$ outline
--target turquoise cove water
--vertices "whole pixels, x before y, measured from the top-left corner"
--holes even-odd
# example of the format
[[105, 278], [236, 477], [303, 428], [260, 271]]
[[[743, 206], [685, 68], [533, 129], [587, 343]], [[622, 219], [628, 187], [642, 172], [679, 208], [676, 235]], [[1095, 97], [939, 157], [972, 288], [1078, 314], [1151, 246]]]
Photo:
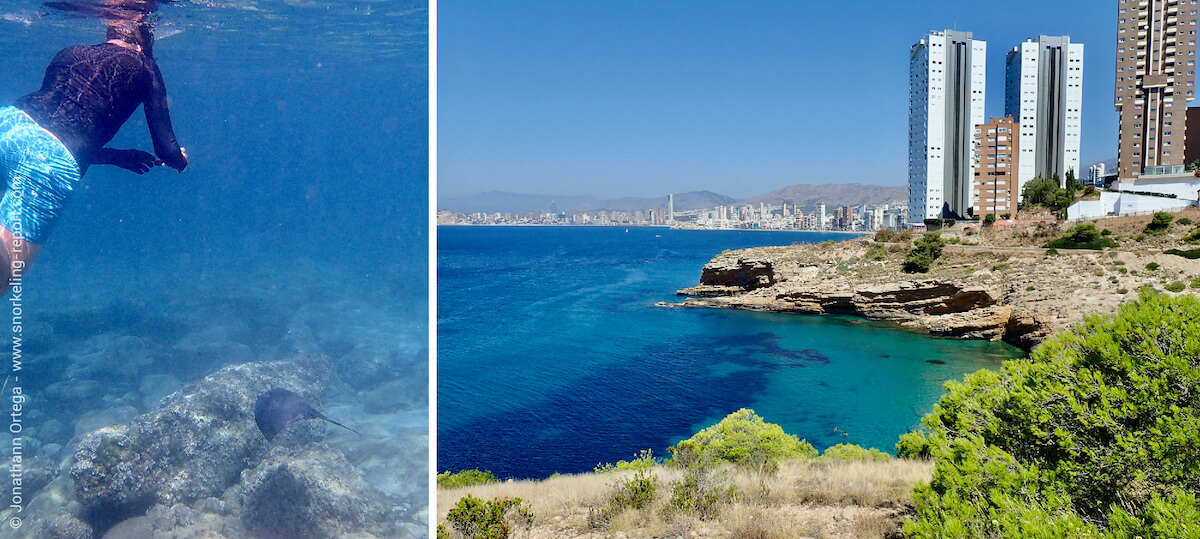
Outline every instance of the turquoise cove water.
[[892, 451], [899, 436], [916, 427], [943, 392], [943, 383], [1024, 353], [1003, 343], [938, 339], [884, 324], [843, 317], [807, 316], [729, 310], [664, 308], [655, 303], [680, 300], [675, 291], [698, 283], [702, 265], [724, 249], [846, 239], [845, 235], [804, 232], [689, 231], [652, 228], [494, 227], [438, 227], [438, 470], [489, 469], [501, 477], [533, 477], [588, 471], [598, 463], [628, 459], [647, 447], [662, 455], [668, 446], [744, 406], [820, 448], [845, 442]]

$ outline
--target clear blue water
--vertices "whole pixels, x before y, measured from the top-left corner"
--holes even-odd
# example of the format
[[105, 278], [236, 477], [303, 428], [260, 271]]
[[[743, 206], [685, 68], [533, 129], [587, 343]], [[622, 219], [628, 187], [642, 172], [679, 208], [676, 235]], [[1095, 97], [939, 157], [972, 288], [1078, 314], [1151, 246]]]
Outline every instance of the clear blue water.
[[915, 427], [942, 394], [944, 382], [1023, 354], [1021, 350], [999, 343], [937, 339], [884, 324], [846, 318], [655, 306], [658, 301], [681, 301], [676, 290], [697, 284], [703, 264], [724, 249], [846, 239], [842, 234], [742, 231], [686, 231], [657, 228], [490, 227], [438, 227], [438, 470], [487, 469], [502, 477], [536, 477], [589, 470], [598, 463], [628, 459], [647, 447], [662, 455], [670, 445], [742, 407], [751, 407], [767, 420], [821, 448], [845, 442], [892, 451], [899, 435]]
[[[270, 359], [290, 328], [305, 325], [338, 371], [327, 383], [322, 410], [364, 434], [360, 439], [329, 431], [329, 439], [388, 499], [400, 538], [423, 524], [428, 490], [428, 4], [427, 0], [340, 1], [183, 0], [163, 6], [158, 15], [156, 54], [167, 87], [175, 133], [191, 158], [183, 174], [161, 168], [140, 176], [113, 167], [95, 166], [88, 173], [25, 281], [26, 331], [30, 355], [25, 372], [30, 465], [65, 470], [81, 434], [152, 410], [157, 397], [230, 364]], [[103, 42], [105, 28], [97, 21], [55, 14], [39, 0], [6, 0], [0, 8], [0, 74], [0, 106], [38, 88], [49, 59], [65, 46]], [[139, 338], [148, 357], [142, 364], [84, 368], [111, 340]], [[137, 111], [109, 147], [151, 149], [144, 115]], [[353, 358], [366, 354], [387, 362], [389, 375], [365, 382], [355, 378]], [[38, 486], [27, 490], [25, 501], [64, 498]], [[60, 502], [41, 502], [43, 517]]]

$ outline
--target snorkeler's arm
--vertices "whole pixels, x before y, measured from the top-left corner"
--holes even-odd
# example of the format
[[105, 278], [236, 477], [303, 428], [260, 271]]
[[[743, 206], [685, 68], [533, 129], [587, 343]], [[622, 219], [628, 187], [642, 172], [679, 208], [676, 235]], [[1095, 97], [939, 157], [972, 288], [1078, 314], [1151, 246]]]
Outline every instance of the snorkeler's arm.
[[93, 164], [101, 164], [114, 165], [139, 174], [143, 174], [159, 163], [153, 155], [145, 151], [133, 149], [123, 149], [101, 148], [91, 154], [89, 162]]
[[152, 140], [155, 153], [166, 165], [182, 172], [187, 165], [186, 155], [176, 140], [173, 130], [167, 103], [166, 88], [156, 62], [151, 59], [150, 63], [153, 71], [151, 93], [143, 105]]

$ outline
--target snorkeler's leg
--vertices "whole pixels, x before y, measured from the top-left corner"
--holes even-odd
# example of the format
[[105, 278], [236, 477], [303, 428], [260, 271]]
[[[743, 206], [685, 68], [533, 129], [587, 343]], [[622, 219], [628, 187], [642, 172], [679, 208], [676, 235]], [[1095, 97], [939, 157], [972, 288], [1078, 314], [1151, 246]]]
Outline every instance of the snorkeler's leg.
[[24, 271], [40, 251], [42, 246], [27, 241], [0, 224], [0, 243], [4, 248], [0, 250], [0, 296], [9, 292], [15, 285], [19, 285]]
[[4, 172], [7, 189], [0, 201], [0, 247], [0, 288], [6, 292], [40, 250], [69, 200], [74, 187], [80, 179], [80, 170], [72, 154], [50, 133], [39, 126], [23, 112], [13, 107], [2, 107], [0, 111], [0, 167]]

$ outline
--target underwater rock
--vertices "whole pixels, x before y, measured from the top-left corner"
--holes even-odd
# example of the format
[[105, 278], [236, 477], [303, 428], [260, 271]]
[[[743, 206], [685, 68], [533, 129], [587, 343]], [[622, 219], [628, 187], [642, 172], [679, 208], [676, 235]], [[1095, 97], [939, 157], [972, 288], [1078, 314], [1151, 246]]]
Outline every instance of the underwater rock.
[[[363, 431], [371, 430], [363, 439], [340, 443], [340, 448], [356, 469], [361, 470], [365, 478], [387, 496], [393, 508], [393, 516], [396, 520], [424, 526], [428, 516], [420, 514], [427, 510], [429, 486], [427, 465], [429, 451], [428, 428], [415, 426], [403, 427], [398, 424], [405, 420], [399, 416], [374, 416], [381, 419], [388, 418], [394, 423], [390, 427], [367, 425]], [[372, 433], [387, 432], [385, 436], [374, 436]]]
[[243, 472], [240, 489], [243, 501], [242, 521], [255, 536], [265, 539], [300, 539], [338, 537], [352, 533], [365, 533], [380, 537], [390, 537], [395, 524], [390, 522], [383, 495], [370, 485], [359, 471], [350, 464], [342, 453], [321, 443], [296, 451], [282, 447], [275, 448], [269, 457], [254, 468]]
[[55, 442], [62, 443], [67, 441], [71, 438], [72, 434], [65, 423], [56, 419], [49, 419], [37, 427], [37, 435], [42, 439], [48, 442], [54, 443]]
[[146, 515], [128, 519], [115, 525], [104, 534], [103, 539], [223, 539], [248, 537], [237, 518], [215, 512], [206, 511], [180, 504], [170, 506], [156, 505], [148, 511]]
[[401, 376], [401, 365], [407, 367], [410, 361], [402, 359], [398, 350], [361, 345], [356, 347], [333, 363], [337, 374], [348, 385], [355, 390], [372, 389], [383, 383], [393, 381]]
[[65, 406], [78, 407], [103, 396], [106, 387], [96, 380], [84, 379], [67, 379], [48, 385], [44, 391], [45, 399], [60, 403]]
[[153, 374], [143, 376], [139, 387], [139, 391], [142, 396], [141, 402], [145, 409], [151, 409], [158, 405], [162, 398], [172, 393], [180, 388], [183, 384], [178, 378], [173, 375], [167, 374]]
[[364, 411], [369, 414], [383, 414], [406, 410], [419, 409], [426, 409], [428, 405], [428, 378], [427, 367], [404, 379], [395, 380], [382, 385], [368, 393], [364, 403]]
[[131, 406], [117, 406], [99, 410], [91, 411], [82, 415], [75, 425], [75, 435], [80, 436], [103, 427], [125, 423], [129, 421], [137, 415], [137, 409]]
[[64, 380], [89, 379], [103, 381], [106, 386], [125, 387], [138, 378], [140, 367], [153, 363], [153, 357], [147, 345], [140, 337], [124, 335], [100, 334], [89, 338], [68, 355], [70, 363], [64, 374]]
[[29, 530], [30, 534], [24, 537], [40, 539], [93, 539], [94, 532], [92, 527], [72, 515], [58, 515], [49, 519], [38, 519]]
[[332, 370], [327, 358], [319, 355], [304, 355], [289, 361], [256, 362], [227, 367], [179, 390], [163, 399], [159, 407], [122, 425], [106, 427], [90, 433], [81, 440], [70, 472], [75, 482], [74, 495], [84, 508], [87, 521], [102, 530], [115, 523], [141, 514], [155, 504], [189, 503], [207, 497], [218, 496], [236, 481], [241, 471], [254, 465], [266, 455], [269, 442], [259, 433], [253, 417], [254, 404], [259, 395], [272, 388], [283, 387], [317, 403]]

